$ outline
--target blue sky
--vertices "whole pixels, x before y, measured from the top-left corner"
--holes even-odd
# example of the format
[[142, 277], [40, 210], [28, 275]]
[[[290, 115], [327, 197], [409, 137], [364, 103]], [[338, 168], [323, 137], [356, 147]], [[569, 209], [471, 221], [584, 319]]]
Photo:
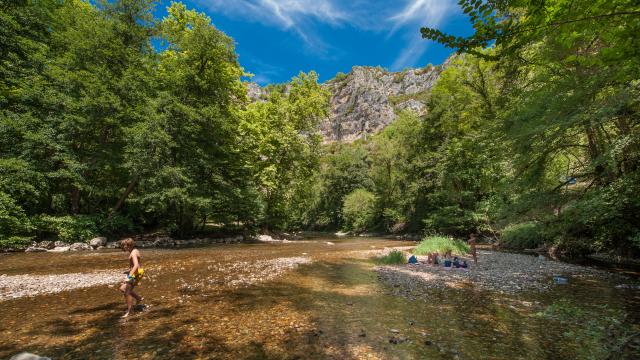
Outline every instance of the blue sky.
[[[440, 64], [450, 55], [452, 51], [420, 37], [419, 28], [426, 25], [464, 36], [472, 31], [467, 19], [458, 8], [456, 0], [350, 0], [185, 0], [186, 5], [210, 16], [215, 26], [235, 39], [240, 62], [246, 71], [255, 75], [253, 80], [261, 84], [286, 82], [301, 71], [315, 70], [323, 81], [333, 78], [337, 72], [348, 72], [354, 65], [381, 66], [394, 71], [410, 67], [420, 67], [429, 63]], [[155, 11], [162, 17], [170, 0], [162, 0]]]

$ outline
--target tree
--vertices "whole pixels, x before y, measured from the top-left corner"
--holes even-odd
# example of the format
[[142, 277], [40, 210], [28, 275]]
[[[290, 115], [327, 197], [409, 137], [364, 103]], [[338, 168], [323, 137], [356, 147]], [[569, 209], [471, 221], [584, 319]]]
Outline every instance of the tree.
[[342, 214], [344, 221], [345, 227], [349, 230], [356, 232], [362, 232], [372, 228], [374, 225], [375, 215], [376, 198], [374, 194], [364, 189], [356, 189], [344, 198]]

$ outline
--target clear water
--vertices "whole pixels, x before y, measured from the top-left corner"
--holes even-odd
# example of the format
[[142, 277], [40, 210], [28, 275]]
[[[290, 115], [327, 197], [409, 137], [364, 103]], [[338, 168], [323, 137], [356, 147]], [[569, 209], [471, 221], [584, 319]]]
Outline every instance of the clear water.
[[[620, 334], [616, 329], [595, 329], [605, 335], [591, 334], [588, 325], [536, 315], [551, 305], [560, 302], [586, 311], [596, 319], [615, 314], [623, 321], [622, 328], [637, 333], [640, 298], [637, 290], [624, 290], [602, 281], [573, 281], [567, 285], [555, 286], [550, 292], [507, 295], [475, 290], [472, 286], [459, 289], [431, 290], [420, 298], [411, 300], [395, 295], [397, 289], [380, 281], [372, 269], [373, 263], [357, 252], [390, 246], [405, 246], [413, 243], [372, 238], [340, 239], [317, 238], [306, 242], [223, 245], [194, 249], [166, 250], [141, 250], [148, 276], [139, 288], [149, 306], [147, 310], [126, 320], [119, 319], [125, 309], [122, 297], [114, 287], [102, 286], [0, 302], [0, 358], [8, 358], [22, 350], [57, 359], [429, 359], [547, 359], [606, 358], [598, 349], [616, 343]], [[15, 254], [0, 256], [0, 274], [60, 274], [111, 269], [125, 270], [127, 266], [125, 254], [115, 251], [56, 254]], [[228, 287], [229, 273], [219, 270], [241, 262], [254, 263], [262, 260], [308, 256], [313, 262], [269, 280], [244, 287]], [[636, 355], [632, 338], [614, 358], [632, 358]], [[244, 276], [249, 276], [251, 265], [232, 270]], [[390, 343], [390, 337], [407, 339], [399, 344]]]

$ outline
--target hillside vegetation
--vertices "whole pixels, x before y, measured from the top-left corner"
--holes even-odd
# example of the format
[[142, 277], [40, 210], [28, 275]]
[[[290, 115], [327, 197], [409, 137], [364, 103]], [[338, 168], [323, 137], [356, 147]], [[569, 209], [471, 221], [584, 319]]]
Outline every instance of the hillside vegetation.
[[[463, 39], [428, 27], [421, 34], [459, 52], [445, 66], [373, 78], [372, 71], [356, 67], [349, 75], [339, 74], [331, 86], [319, 86], [315, 72], [302, 73], [286, 85], [274, 86], [259, 101], [249, 102], [232, 39], [215, 28], [208, 17], [174, 2], [163, 19], [153, 18], [150, 0], [120, 0], [94, 3], [79, 1], [2, 1], [0, 13], [0, 246], [21, 247], [35, 239], [86, 240], [95, 235], [117, 236], [161, 228], [181, 238], [220, 227], [246, 231], [306, 229], [401, 232], [463, 237], [472, 232], [514, 248], [549, 247], [569, 255], [610, 250], [625, 255], [640, 255], [640, 23], [640, 5], [630, 0], [577, 2], [565, 0], [539, 2], [462, 0], [459, 4], [474, 24], [475, 33]], [[362, 117], [377, 111], [386, 114], [364, 137], [357, 126]], [[320, 133], [336, 129], [354, 142], [323, 144]], [[367, 80], [383, 84], [384, 93], [364, 92]], [[331, 100], [347, 120], [331, 113]], [[419, 92], [402, 94], [417, 81]], [[151, 43], [157, 39], [164, 44], [157, 50]], [[390, 105], [406, 102], [405, 111]]]

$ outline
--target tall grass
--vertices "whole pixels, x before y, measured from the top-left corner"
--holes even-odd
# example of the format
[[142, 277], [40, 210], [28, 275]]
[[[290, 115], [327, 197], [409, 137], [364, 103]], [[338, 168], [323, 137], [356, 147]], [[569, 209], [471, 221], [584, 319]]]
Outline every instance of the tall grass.
[[388, 254], [384, 256], [375, 258], [375, 263], [383, 265], [387, 265], [402, 264], [406, 263], [406, 259], [404, 253], [398, 250], [393, 250]]
[[453, 254], [462, 255], [469, 253], [470, 250], [468, 245], [464, 241], [442, 236], [426, 236], [415, 249], [413, 253], [416, 255], [424, 255], [435, 252], [443, 254], [450, 250]]

